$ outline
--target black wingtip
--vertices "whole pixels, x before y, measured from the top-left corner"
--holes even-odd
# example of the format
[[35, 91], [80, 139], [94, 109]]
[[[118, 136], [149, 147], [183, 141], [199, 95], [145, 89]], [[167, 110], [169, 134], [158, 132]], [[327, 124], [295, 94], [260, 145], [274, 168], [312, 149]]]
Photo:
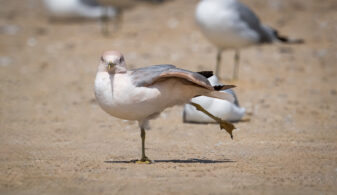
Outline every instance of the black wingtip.
[[293, 44], [301, 44], [305, 42], [303, 39], [297, 39], [291, 38], [284, 36], [280, 35], [278, 31], [274, 29], [272, 29], [274, 32], [275, 37], [280, 41], [284, 43]]
[[277, 39], [282, 42], [284, 43], [293, 44], [303, 44], [305, 41], [302, 39], [293, 39], [283, 36], [277, 36]]
[[207, 78], [209, 78], [213, 76], [213, 71], [199, 71], [201, 72], [197, 72], [197, 73], [202, 75]]
[[224, 90], [236, 87], [235, 85], [217, 85], [213, 86], [214, 90], [218, 91], [223, 90]]

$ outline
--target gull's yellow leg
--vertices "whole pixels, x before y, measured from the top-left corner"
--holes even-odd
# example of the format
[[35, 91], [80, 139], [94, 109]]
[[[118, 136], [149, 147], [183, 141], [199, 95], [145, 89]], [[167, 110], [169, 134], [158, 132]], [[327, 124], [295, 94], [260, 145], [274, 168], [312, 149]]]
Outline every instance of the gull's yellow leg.
[[140, 160], [136, 161], [136, 163], [140, 163], [149, 164], [153, 162], [145, 155], [145, 139], [146, 135], [145, 130], [144, 128], [141, 128], [141, 132], [142, 146], [142, 155]]
[[[109, 28], [109, 24], [110, 20], [108, 16], [108, 9], [109, 8], [105, 7], [103, 9], [103, 14], [101, 18], [101, 32], [103, 36], [109, 36], [110, 32]], [[122, 23], [123, 12], [120, 10], [118, 10], [118, 12], [116, 16], [116, 18], [112, 19], [113, 25], [113, 32], [117, 32], [121, 27], [120, 27]]]
[[232, 132], [235, 128], [236, 127], [232, 124], [223, 120], [222, 119], [215, 116], [208, 112], [208, 111], [198, 104], [191, 102], [189, 103], [192, 105], [198, 110], [202, 112], [214, 120], [218, 123], [219, 123], [221, 129], [225, 129], [230, 135], [233, 140], [233, 138]]

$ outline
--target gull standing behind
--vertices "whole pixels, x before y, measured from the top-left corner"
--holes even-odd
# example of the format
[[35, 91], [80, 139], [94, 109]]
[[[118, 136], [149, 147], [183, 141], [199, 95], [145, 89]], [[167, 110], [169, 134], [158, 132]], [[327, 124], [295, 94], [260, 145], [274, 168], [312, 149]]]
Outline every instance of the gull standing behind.
[[[148, 126], [148, 121], [158, 116], [164, 109], [177, 105], [182, 105], [189, 102], [191, 98], [201, 95], [223, 99], [233, 102], [234, 98], [231, 94], [224, 92], [219, 92], [219, 90], [228, 89], [234, 87], [233, 85], [222, 85], [212, 86], [209, 82], [206, 77], [211, 76], [211, 72], [207, 71], [198, 73], [178, 68], [172, 65], [156, 65], [132, 70], [128, 70], [122, 54], [117, 51], [107, 51], [102, 56], [98, 68], [95, 81], [95, 96], [101, 108], [112, 116], [127, 120], [137, 120], [141, 130], [142, 146], [142, 154], [140, 162], [150, 162], [145, 153], [145, 130]], [[223, 129], [224, 128], [232, 136], [232, 131], [235, 127], [233, 125], [214, 117]], [[192, 104], [200, 110], [204, 109], [196, 104]]]
[[219, 78], [219, 68], [221, 61], [221, 54], [223, 50], [231, 49], [235, 50], [233, 77], [233, 79], [238, 79], [239, 61], [239, 49], [244, 47], [266, 43], [280, 42], [287, 43], [302, 43], [304, 40], [296, 39], [292, 39], [282, 36], [280, 36], [276, 30], [261, 23], [258, 17], [248, 7], [237, 0], [201, 0], [196, 7], [195, 16], [197, 22], [202, 32], [212, 44], [214, 44], [217, 48], [216, 66], [215, 73]]
[[[245, 108], [239, 107], [239, 103], [235, 93], [233, 89], [222, 90], [224, 92], [231, 93], [235, 99], [233, 103], [226, 100], [215, 98], [203, 96], [192, 98], [191, 102], [198, 104], [204, 108], [213, 115], [222, 119], [223, 120], [233, 122], [240, 121], [245, 113]], [[185, 104], [183, 112], [183, 121], [186, 123], [214, 123], [214, 120], [205, 114], [199, 111], [194, 107], [190, 104]], [[208, 79], [211, 85], [221, 85], [215, 75], [214, 75], [209, 78]]]

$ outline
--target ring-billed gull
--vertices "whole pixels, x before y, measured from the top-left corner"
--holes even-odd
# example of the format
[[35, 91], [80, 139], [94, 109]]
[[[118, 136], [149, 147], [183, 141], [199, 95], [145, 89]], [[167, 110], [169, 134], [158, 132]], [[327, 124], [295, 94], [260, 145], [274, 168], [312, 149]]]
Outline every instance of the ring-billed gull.
[[[245, 108], [239, 107], [239, 102], [233, 89], [227, 89], [222, 91], [224, 92], [231, 93], [235, 99], [233, 103], [226, 100], [215, 98], [203, 96], [192, 98], [191, 102], [198, 104], [204, 108], [213, 115], [218, 117], [223, 120], [232, 122], [241, 120], [245, 113]], [[205, 114], [199, 111], [193, 106], [190, 104], [185, 104], [183, 112], [183, 121], [187, 123], [214, 123], [214, 120]], [[215, 75], [214, 75], [208, 79], [211, 85], [220, 85], [219, 81]]]
[[201, 0], [196, 7], [195, 16], [197, 22], [202, 32], [210, 42], [216, 46], [218, 51], [217, 50], [216, 66], [215, 73], [219, 78], [219, 68], [221, 61], [221, 54], [223, 50], [231, 49], [235, 49], [233, 79], [238, 79], [239, 61], [239, 49], [247, 46], [273, 42], [294, 43], [302, 43], [304, 40], [296, 39], [292, 39], [279, 35], [277, 31], [274, 29], [261, 23], [259, 19], [251, 9], [237, 0]]
[[[191, 98], [201, 95], [223, 99], [234, 102], [234, 98], [231, 93], [219, 92], [219, 90], [228, 89], [234, 87], [233, 85], [222, 85], [212, 86], [206, 78], [213, 75], [210, 71], [201, 72], [197, 73], [182, 69], [177, 68], [172, 65], [157, 65], [136, 69], [128, 70], [123, 55], [117, 51], [107, 51], [102, 56], [98, 68], [95, 81], [95, 96], [101, 108], [108, 113], [113, 116], [121, 119], [138, 121], [141, 132], [142, 144], [142, 154], [140, 162], [150, 162], [145, 153], [145, 130], [148, 126], [148, 121], [156, 117], [166, 108], [176, 105], [182, 105], [189, 102]], [[235, 127], [231, 124], [210, 115], [215, 120], [232, 136], [232, 131]], [[191, 103], [199, 110], [203, 110], [206, 114], [210, 114], [200, 106], [194, 103]]]

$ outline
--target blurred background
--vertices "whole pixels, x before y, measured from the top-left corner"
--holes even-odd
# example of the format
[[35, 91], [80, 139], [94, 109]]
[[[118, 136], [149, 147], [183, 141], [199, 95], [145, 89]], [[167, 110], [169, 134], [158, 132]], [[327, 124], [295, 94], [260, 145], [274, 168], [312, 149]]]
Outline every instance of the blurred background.
[[[182, 68], [197, 71], [214, 69], [216, 48], [209, 43], [196, 26], [194, 18], [194, 9], [199, 0], [173, 0], [162, 2], [138, 2], [127, 8], [116, 6], [123, 16], [117, 21], [108, 21], [109, 35], [102, 35], [102, 19], [79, 20], [65, 19], [59, 21], [53, 19], [40, 0], [0, 0], [0, 194], [31, 194], [42, 193], [63, 194], [160, 193], [164, 192], [185, 194], [212, 193], [248, 193], [252, 194], [271, 193], [314, 193], [335, 194], [337, 178], [337, 65], [337, 2], [333, 0], [241, 0], [257, 14], [264, 23], [278, 29], [283, 34], [305, 39], [305, 44], [291, 46], [278, 44], [242, 49], [239, 81], [234, 82], [240, 103], [250, 114], [250, 122], [238, 122], [233, 141], [215, 125], [182, 124], [181, 107], [168, 108], [160, 117], [152, 122], [152, 128], [147, 135], [147, 152], [155, 160], [165, 161], [148, 166], [123, 163], [104, 163], [108, 160], [129, 160], [138, 156], [140, 146], [139, 131], [136, 123], [110, 117], [100, 109], [94, 99], [93, 84], [100, 55], [107, 50], [118, 50], [122, 52], [130, 69], [156, 64], [170, 63]], [[231, 76], [234, 51], [224, 52], [220, 75]], [[185, 160], [191, 158], [202, 159], [197, 163], [177, 163], [173, 160]], [[214, 163], [220, 159], [222, 163]]]

